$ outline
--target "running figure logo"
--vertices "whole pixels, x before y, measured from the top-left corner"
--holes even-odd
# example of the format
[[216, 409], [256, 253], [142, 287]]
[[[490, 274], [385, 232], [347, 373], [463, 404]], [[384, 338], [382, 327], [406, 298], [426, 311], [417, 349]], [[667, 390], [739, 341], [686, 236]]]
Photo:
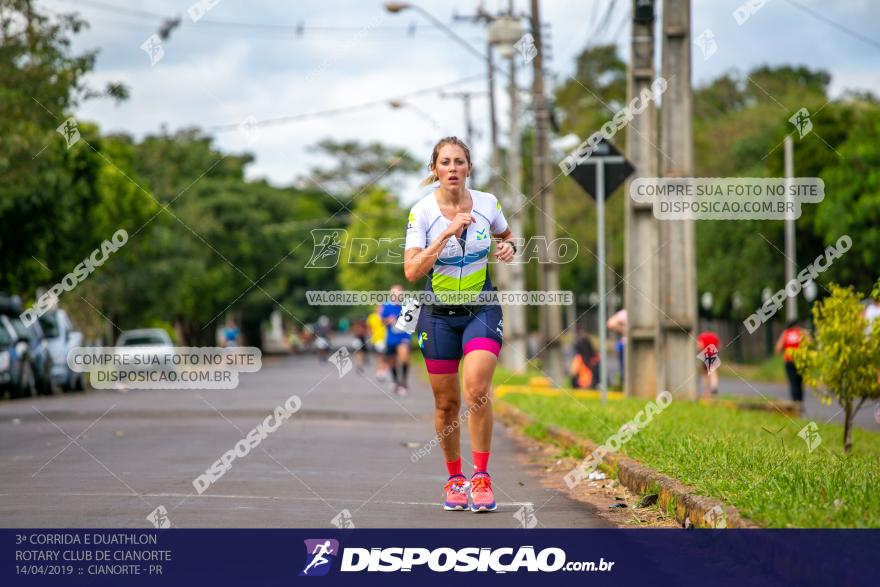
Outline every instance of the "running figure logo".
[[339, 544], [337, 540], [333, 539], [305, 539], [305, 544], [307, 556], [306, 564], [299, 576], [322, 576], [327, 575], [331, 567], [333, 561], [339, 553]]
[[810, 113], [807, 109], [803, 107], [788, 119], [793, 124], [799, 133], [799, 138], [801, 139], [811, 131], [813, 127], [810, 117]]
[[720, 367], [721, 363], [717, 347], [713, 344], [708, 344], [696, 357], [704, 363], [708, 373], [711, 373], [715, 371]]
[[337, 265], [348, 233], [343, 229], [313, 229], [311, 232], [313, 240], [313, 253], [305, 268], [331, 268]]

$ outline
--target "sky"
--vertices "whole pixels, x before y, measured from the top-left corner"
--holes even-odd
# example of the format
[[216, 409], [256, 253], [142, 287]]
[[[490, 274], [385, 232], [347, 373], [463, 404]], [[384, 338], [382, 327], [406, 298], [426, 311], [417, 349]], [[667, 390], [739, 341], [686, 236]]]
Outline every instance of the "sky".
[[[466, 136], [462, 99], [440, 96], [441, 92], [475, 91], [471, 104], [477, 172], [488, 164], [489, 138], [486, 62], [473, 52], [485, 52], [486, 26], [453, 16], [472, 16], [481, 3], [475, 0], [422, 0], [414, 3], [452, 29], [473, 51], [434, 25], [418, 10], [389, 14], [381, 2], [369, 0], [304, 0], [277, 2], [262, 0], [41, 0], [37, 5], [51, 13], [77, 12], [91, 24], [72, 44], [75, 51], [99, 49], [95, 70], [87, 80], [97, 88], [112, 80], [126, 84], [131, 98], [117, 105], [108, 100], [87, 100], [75, 113], [77, 118], [97, 122], [104, 132], [124, 131], [139, 138], [162, 130], [198, 126], [213, 136], [219, 149], [231, 153], [252, 152], [256, 161], [247, 169], [248, 178], [264, 178], [274, 185], [289, 185], [323, 162], [313, 149], [321, 139], [371, 141], [405, 148], [426, 165], [434, 142], [444, 135]], [[743, 72], [760, 65], [803, 65], [832, 73], [831, 96], [855, 89], [880, 93], [880, 0], [692, 0], [693, 37], [712, 38], [714, 51], [693, 46], [693, 83], [700, 86], [733, 68]], [[541, 0], [542, 17], [550, 32], [544, 52], [549, 88], [563, 83], [573, 70], [576, 55], [587, 46], [615, 42], [624, 58], [628, 59], [630, 0]], [[162, 44], [163, 57], [154, 63], [141, 47], [158, 29], [163, 18], [181, 17], [181, 23]], [[504, 145], [510, 116], [505, 77], [497, 78], [496, 96], [501, 141]], [[531, 67], [516, 53], [518, 86], [526, 90], [531, 82]], [[421, 196], [416, 178], [401, 185], [401, 201], [409, 204]], [[481, 5], [493, 15], [508, 10], [508, 0], [488, 0]], [[529, 8], [528, 0], [514, 0], [514, 14], [525, 14]], [[318, 116], [308, 114], [360, 105], [366, 107]], [[284, 124], [265, 122], [285, 115], [299, 117]], [[388, 104], [398, 97], [397, 109]]]

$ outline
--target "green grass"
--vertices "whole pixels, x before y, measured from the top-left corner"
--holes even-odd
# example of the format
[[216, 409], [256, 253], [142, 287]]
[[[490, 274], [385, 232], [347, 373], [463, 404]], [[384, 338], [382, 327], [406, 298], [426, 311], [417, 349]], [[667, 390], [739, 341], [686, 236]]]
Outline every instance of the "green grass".
[[534, 363], [530, 362], [527, 366], [525, 373], [519, 374], [515, 374], [511, 371], [507, 369], [499, 363], [497, 366], [493, 376], [493, 385], [524, 385], [528, 384], [530, 379], [537, 377], [547, 377]]
[[741, 377], [750, 381], [777, 383], [783, 383], [787, 382], [783, 360], [781, 354], [776, 354], [757, 364], [729, 364], [723, 362], [719, 370], [719, 375], [726, 378], [737, 379]]
[[[859, 429], [854, 430], [854, 448], [848, 456], [842, 453], [842, 429], [841, 425], [817, 423], [822, 442], [811, 454], [798, 433], [808, 422], [772, 413], [737, 410], [682, 401], [674, 401], [622, 447], [621, 452], [662, 473], [695, 487], [701, 494], [718, 498], [736, 507], [747, 517], [762, 525], [773, 527], [880, 527], [880, 434]], [[604, 407], [596, 400], [511, 394], [502, 398], [533, 416], [543, 426], [535, 425], [533, 432], [545, 431], [547, 425], [557, 425], [599, 443], [603, 442], [641, 409], [645, 402], [632, 397], [609, 403]]]

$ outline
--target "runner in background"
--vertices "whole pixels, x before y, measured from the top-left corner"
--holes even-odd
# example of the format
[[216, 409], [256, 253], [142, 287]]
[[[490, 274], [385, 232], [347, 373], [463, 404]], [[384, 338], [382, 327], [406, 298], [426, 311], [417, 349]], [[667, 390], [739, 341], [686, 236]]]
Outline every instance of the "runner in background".
[[374, 310], [367, 318], [367, 324], [370, 334], [370, 342], [372, 349], [375, 353], [376, 369], [375, 373], [376, 377], [379, 381], [389, 381], [390, 375], [385, 358], [386, 340], [386, 336], [387, 330], [381, 315], [382, 306], [377, 306]]
[[594, 370], [599, 358], [588, 335], [584, 332], [580, 332], [578, 340], [575, 345], [574, 350], [574, 356], [570, 365], [569, 373], [571, 377], [572, 388], [577, 389], [586, 389], [595, 387], [595, 375]]
[[225, 327], [223, 331], [223, 335], [224, 347], [230, 348], [231, 347], [239, 346], [240, 340], [240, 330], [232, 319], [228, 319]]
[[782, 333], [776, 342], [775, 349], [776, 353], [782, 352], [785, 366], [786, 375], [788, 379], [791, 399], [798, 404], [800, 413], [804, 414], [803, 399], [803, 390], [802, 377], [798, 372], [791, 356], [791, 351], [795, 349], [799, 348], [801, 341], [807, 336], [806, 331], [801, 328], [797, 320], [792, 320], [787, 323], [786, 328]]
[[704, 358], [704, 363], [701, 378], [701, 389], [703, 397], [717, 394], [719, 382], [717, 368], [714, 364], [718, 359], [718, 354], [720, 347], [720, 340], [717, 334], [709, 329], [699, 334], [696, 341], [696, 345], [698, 352], [703, 354]]
[[391, 287], [392, 302], [382, 305], [381, 317], [386, 325], [386, 348], [385, 353], [395, 386], [394, 391], [398, 396], [405, 396], [408, 392], [409, 355], [411, 339], [411, 335], [396, 329], [395, 325], [402, 309], [403, 293], [403, 286], [396, 284]]
[[325, 314], [319, 317], [315, 330], [316, 335], [315, 346], [317, 352], [319, 361], [326, 361], [329, 357], [332, 340], [332, 328], [330, 319]]
[[362, 374], [364, 369], [366, 354], [369, 351], [367, 325], [365, 319], [356, 319], [351, 326], [352, 334], [355, 338], [357, 342], [357, 346], [354, 355], [354, 361], [356, 372]]
[[624, 385], [625, 367], [626, 325], [627, 325], [627, 313], [626, 309], [621, 309], [610, 317], [607, 321], [606, 326], [609, 330], [618, 334], [619, 338], [615, 344], [615, 350], [618, 355], [620, 374], [620, 384], [622, 389]]

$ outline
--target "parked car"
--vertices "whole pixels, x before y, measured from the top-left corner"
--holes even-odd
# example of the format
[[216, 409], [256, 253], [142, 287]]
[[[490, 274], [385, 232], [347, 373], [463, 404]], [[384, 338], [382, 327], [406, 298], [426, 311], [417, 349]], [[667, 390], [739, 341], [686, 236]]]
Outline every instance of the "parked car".
[[39, 393], [53, 395], [61, 392], [61, 388], [53, 378], [54, 361], [49, 349], [49, 344], [38, 320], [26, 327], [18, 315], [12, 316], [6, 315], [21, 340], [26, 341], [29, 347], [29, 356], [32, 361], [36, 387]]
[[[167, 332], [159, 328], [149, 328], [126, 331], [118, 338], [115, 352], [123, 355], [127, 355], [134, 361], [134, 357], [138, 357], [142, 366], [146, 365], [146, 370], [159, 370], [175, 370], [171, 358], [174, 354], [174, 345]], [[161, 364], [157, 365], [146, 364], [158, 355]]]
[[67, 359], [70, 349], [83, 345], [83, 334], [76, 330], [66, 311], [62, 309], [55, 309], [49, 311], [39, 318], [39, 323], [48, 342], [49, 351], [53, 361], [52, 375], [54, 379], [63, 389], [71, 391], [82, 391], [85, 387], [85, 374], [81, 372], [75, 372], [68, 366]]
[[0, 348], [0, 366], [6, 365], [5, 369], [0, 370], [7, 372], [9, 381], [3, 384], [3, 388], [9, 390], [12, 397], [32, 397], [36, 395], [37, 389], [33, 354], [28, 338], [23, 338], [15, 328], [9, 315], [16, 316], [15, 311], [21, 312], [21, 302], [17, 296], [8, 296], [0, 295], [0, 330], [2, 330]]
[[18, 385], [18, 378], [20, 371], [20, 364], [14, 360], [15, 354], [14, 346], [16, 341], [16, 335], [9, 324], [8, 328], [4, 321], [0, 321], [0, 392], [10, 389], [15, 389]]

